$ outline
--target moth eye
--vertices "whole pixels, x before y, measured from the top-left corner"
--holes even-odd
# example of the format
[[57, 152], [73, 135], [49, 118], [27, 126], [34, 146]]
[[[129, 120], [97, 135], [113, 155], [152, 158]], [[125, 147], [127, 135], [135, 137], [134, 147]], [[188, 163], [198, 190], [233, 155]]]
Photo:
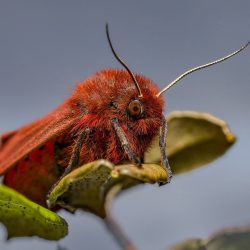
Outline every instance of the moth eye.
[[143, 111], [143, 108], [141, 102], [138, 100], [134, 100], [130, 102], [128, 106], [128, 111], [129, 115], [135, 118], [137, 118], [142, 115]]

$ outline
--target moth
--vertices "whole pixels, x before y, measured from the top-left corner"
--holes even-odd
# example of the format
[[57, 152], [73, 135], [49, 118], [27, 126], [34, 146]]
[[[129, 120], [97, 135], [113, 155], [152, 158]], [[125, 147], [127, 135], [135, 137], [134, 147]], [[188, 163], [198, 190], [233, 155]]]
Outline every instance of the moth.
[[116, 53], [111, 42], [108, 26], [106, 24], [106, 33], [109, 45], [115, 58], [124, 66], [125, 70], [111, 69], [104, 69], [91, 76], [79, 84], [71, 96], [52, 112], [39, 119], [16, 130], [3, 134], [1, 138], [0, 155], [0, 174], [4, 175], [3, 183], [23, 194], [40, 205], [46, 206], [46, 195], [51, 188], [60, 178], [79, 166], [98, 159], [106, 159], [115, 164], [129, 161], [140, 167], [143, 162], [143, 155], [150, 145], [153, 138], [159, 133], [159, 145], [161, 153], [161, 163], [166, 170], [170, 181], [172, 174], [167, 157], [166, 151], [167, 125], [163, 114], [165, 102], [162, 94], [183, 78], [191, 73], [208, 67], [226, 60], [240, 52], [249, 45], [249, 42], [236, 51], [224, 57], [209, 63], [191, 69], [183, 73], [163, 89], [159, 90], [156, 84], [151, 80], [139, 74], [134, 74]]

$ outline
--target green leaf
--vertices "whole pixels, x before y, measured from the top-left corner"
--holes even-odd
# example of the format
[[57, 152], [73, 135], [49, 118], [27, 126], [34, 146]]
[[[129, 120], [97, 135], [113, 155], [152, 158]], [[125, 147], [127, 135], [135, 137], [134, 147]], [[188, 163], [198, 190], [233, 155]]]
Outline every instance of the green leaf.
[[30, 236], [38, 236], [45, 239], [52, 240], [57, 240], [66, 236], [68, 232], [68, 228], [67, 224], [64, 219], [63, 219], [56, 214], [44, 208], [29, 200], [22, 195], [11, 189], [3, 185], [0, 185], [0, 222], [4, 224], [7, 230], [8, 235], [8, 239], [13, 237]]
[[[216, 159], [223, 154], [232, 146], [236, 139], [225, 122], [210, 114], [190, 111], [177, 111], [170, 114], [167, 119], [168, 123], [167, 144], [167, 153], [171, 168], [175, 174], [189, 171], [202, 166]], [[145, 153], [144, 157], [145, 163], [160, 163], [161, 160], [159, 147], [159, 136], [156, 136], [149, 150]]]
[[106, 217], [106, 209], [109, 205], [114, 195], [121, 190], [145, 182], [150, 183], [163, 182], [167, 182], [167, 175], [165, 170], [160, 165], [154, 164], [143, 164], [141, 168], [130, 164], [116, 166], [105, 160], [99, 160], [84, 165], [76, 169], [61, 179], [57, 186], [51, 191], [49, 198], [48, 203], [52, 208], [56, 203], [68, 210], [73, 211], [77, 208], [80, 208], [86, 211], [89, 211], [101, 217]]
[[188, 240], [171, 247], [170, 250], [205, 250], [203, 249], [210, 250], [242, 250], [249, 249], [250, 243], [250, 226], [245, 226], [247, 227], [241, 227], [225, 229], [215, 234], [208, 239], [206, 240], [199, 239], [195, 240]]

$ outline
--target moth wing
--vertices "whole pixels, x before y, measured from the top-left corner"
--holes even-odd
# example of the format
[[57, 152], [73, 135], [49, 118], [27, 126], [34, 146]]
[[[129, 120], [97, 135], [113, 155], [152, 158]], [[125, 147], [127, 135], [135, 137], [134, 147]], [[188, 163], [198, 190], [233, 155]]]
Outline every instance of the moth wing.
[[76, 114], [68, 105], [64, 104], [49, 114], [17, 130], [4, 134], [1, 139], [0, 150], [0, 175], [4, 174], [7, 171], [12, 167], [18, 162], [27, 156], [33, 151], [45, 144], [45, 143], [54, 139], [68, 132], [70, 128], [74, 125], [78, 118]]
[[0, 136], [0, 151], [1, 149], [1, 148], [10, 138], [14, 136], [14, 135], [17, 131], [18, 130], [15, 130], [7, 132]]

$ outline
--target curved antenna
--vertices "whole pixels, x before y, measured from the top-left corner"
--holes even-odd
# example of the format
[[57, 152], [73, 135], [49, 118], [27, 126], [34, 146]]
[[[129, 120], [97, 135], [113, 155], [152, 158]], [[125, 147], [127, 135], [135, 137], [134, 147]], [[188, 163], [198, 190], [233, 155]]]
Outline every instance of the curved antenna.
[[219, 63], [228, 59], [239, 53], [247, 47], [250, 43], [250, 41], [249, 41], [239, 49], [228, 55], [224, 57], [211, 62], [203, 65], [198, 66], [194, 68], [188, 70], [182, 74], [174, 80], [156, 95], [158, 97], [163, 93], [169, 89], [179, 81], [183, 78], [190, 74], [194, 72], [208, 67]]
[[128, 67], [123, 61], [117, 54], [114, 49], [110, 38], [109, 32], [108, 23], [106, 23], [106, 33], [110, 48], [111, 48], [112, 52], [115, 57], [125, 68], [127, 70], [133, 81], [139, 94], [139, 97], [142, 97], [142, 93], [139, 86], [138, 82], [136, 80], [134, 75]]

